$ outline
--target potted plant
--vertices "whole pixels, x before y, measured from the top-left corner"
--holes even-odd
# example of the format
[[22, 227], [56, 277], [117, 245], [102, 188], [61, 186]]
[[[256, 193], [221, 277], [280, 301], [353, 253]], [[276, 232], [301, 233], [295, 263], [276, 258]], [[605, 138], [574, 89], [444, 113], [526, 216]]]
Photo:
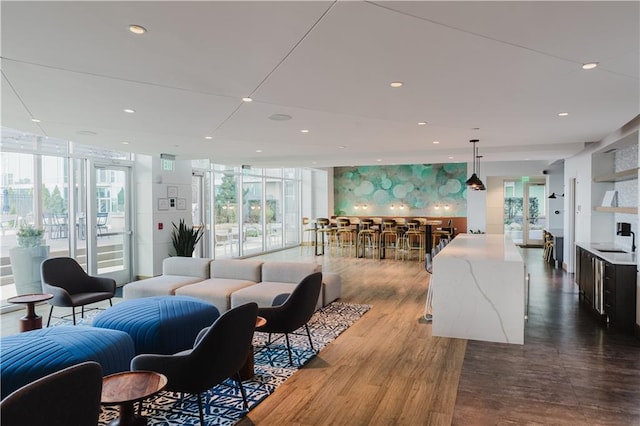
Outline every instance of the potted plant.
[[49, 246], [43, 245], [44, 230], [37, 228], [31, 224], [21, 226], [16, 234], [17, 240], [17, 247], [10, 249], [10, 261], [16, 289], [18, 295], [38, 293], [42, 293], [40, 271], [40, 265], [49, 255]]
[[16, 235], [18, 247], [28, 248], [33, 247], [37, 247], [42, 245], [44, 230], [37, 228], [30, 224], [20, 227]]
[[186, 257], [190, 257], [192, 256], [196, 246], [203, 234], [203, 227], [192, 227], [185, 224], [184, 219], [181, 219], [178, 226], [172, 222], [173, 227], [172, 234], [172, 242], [177, 256]]

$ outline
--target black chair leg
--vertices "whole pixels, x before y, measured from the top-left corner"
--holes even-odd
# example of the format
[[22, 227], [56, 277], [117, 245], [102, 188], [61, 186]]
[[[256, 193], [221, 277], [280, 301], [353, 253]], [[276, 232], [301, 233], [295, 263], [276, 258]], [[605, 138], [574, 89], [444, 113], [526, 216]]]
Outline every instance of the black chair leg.
[[110, 306], [112, 307], [113, 306], [112, 303], [112, 299], [109, 299]]
[[205, 426], [203, 410], [203, 407], [201, 395], [199, 392], [197, 395], [198, 402], [199, 414], [200, 422], [201, 426]]
[[287, 333], [285, 333], [286, 343], [289, 357], [290, 365], [293, 366], [292, 355], [289, 339]]
[[268, 340], [267, 345], [270, 345], [271, 343], [271, 338], [272, 334], [270, 332], [268, 335]]
[[249, 409], [245, 391], [243, 385], [239, 372], [238, 371], [235, 375], [235, 380], [239, 387], [242, 396], [245, 409], [248, 413]]
[[306, 333], [307, 333], [312, 351], [315, 352], [315, 351], [311, 337], [310, 332], [310, 331], [307, 324], [305, 324]]
[[81, 308], [81, 318], [85, 319], [84, 318], [84, 305], [82, 305]]
[[73, 325], [76, 325], [75, 309], [75, 308], [76, 307], [72, 307], [72, 313], [73, 321]]
[[49, 327], [52, 315], [53, 308], [54, 306], [52, 305], [50, 309], [49, 315], [47, 323], [47, 327]]

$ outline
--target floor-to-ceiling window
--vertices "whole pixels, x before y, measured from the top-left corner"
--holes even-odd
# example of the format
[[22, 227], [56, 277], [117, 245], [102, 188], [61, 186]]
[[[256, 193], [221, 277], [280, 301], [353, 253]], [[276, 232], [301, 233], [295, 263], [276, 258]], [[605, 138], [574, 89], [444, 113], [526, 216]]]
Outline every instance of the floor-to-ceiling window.
[[[126, 276], [120, 276], [118, 283], [131, 281], [131, 250], [123, 243], [113, 244], [114, 239], [130, 239], [132, 225], [125, 220], [125, 212], [128, 206], [126, 188], [118, 177], [125, 169], [130, 175], [130, 168], [108, 169], [110, 160], [116, 158], [122, 163], [130, 158], [130, 154], [83, 146], [67, 141], [27, 134], [10, 129], [2, 128], [0, 156], [3, 201], [1, 221], [2, 225], [0, 264], [0, 299], [3, 305], [7, 298], [18, 294], [23, 278], [11, 262], [11, 249], [17, 246], [17, 234], [21, 226], [29, 225], [44, 231], [43, 242], [50, 256], [73, 256], [87, 272], [95, 275], [104, 274], [109, 275], [115, 270], [127, 270]], [[97, 157], [107, 166], [96, 170], [95, 177], [87, 179], [87, 162]], [[88, 212], [111, 214], [111, 219], [102, 223], [99, 217], [88, 216]], [[94, 244], [90, 244], [91, 237], [103, 236]], [[95, 199], [95, 206], [88, 206], [87, 199]]]
[[263, 251], [263, 218], [264, 210], [262, 169], [258, 168], [244, 168], [242, 176], [242, 231], [241, 235], [243, 255], [257, 253]]
[[294, 168], [242, 168], [215, 164], [213, 168], [214, 198], [213, 221], [214, 225], [213, 236], [215, 258], [246, 256], [299, 244], [300, 172]]
[[213, 234], [214, 258], [235, 257], [239, 256], [240, 233], [239, 229], [239, 211], [238, 207], [239, 199], [239, 178], [237, 170], [233, 167], [228, 167], [221, 165], [214, 165], [214, 225]]
[[266, 229], [265, 236], [266, 250], [273, 250], [283, 247], [283, 234], [284, 230], [283, 226], [284, 218], [283, 211], [284, 201], [283, 190], [282, 169], [265, 169], [265, 223]]

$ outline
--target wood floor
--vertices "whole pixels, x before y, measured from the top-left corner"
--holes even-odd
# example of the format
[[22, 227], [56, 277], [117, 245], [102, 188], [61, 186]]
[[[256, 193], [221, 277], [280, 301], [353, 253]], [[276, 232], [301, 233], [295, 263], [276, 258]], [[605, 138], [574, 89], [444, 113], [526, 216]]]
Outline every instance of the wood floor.
[[[429, 276], [418, 262], [345, 258], [328, 255], [316, 257], [307, 249], [294, 249], [258, 257], [270, 260], [321, 262], [325, 271], [339, 272], [343, 278], [343, 302], [372, 304], [373, 308], [251, 412], [239, 425], [491, 425], [514, 424], [575, 425], [640, 425], [640, 341], [600, 327], [578, 304], [576, 291], [569, 275], [543, 264], [540, 249], [521, 249], [531, 276], [531, 296], [530, 319], [526, 326], [525, 345], [509, 345], [431, 337], [431, 326], [422, 319]], [[2, 315], [2, 335], [16, 332], [15, 323], [20, 314]], [[37, 312], [44, 312], [47, 307], [39, 307]]]

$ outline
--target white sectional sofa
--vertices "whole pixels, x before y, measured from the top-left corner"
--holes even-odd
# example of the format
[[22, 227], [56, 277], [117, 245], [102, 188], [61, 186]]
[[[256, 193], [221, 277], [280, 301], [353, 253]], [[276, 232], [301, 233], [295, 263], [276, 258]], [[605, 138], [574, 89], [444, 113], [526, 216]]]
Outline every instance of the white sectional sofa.
[[[260, 306], [271, 306], [274, 299], [280, 294], [292, 292], [295, 287], [303, 278], [312, 273], [321, 271], [321, 265], [312, 263], [292, 262], [265, 262], [251, 259], [239, 260], [215, 260], [198, 258], [173, 257], [163, 260], [163, 275], [126, 284], [123, 289], [123, 298], [128, 299], [164, 295], [184, 295], [203, 299], [215, 305], [221, 313], [246, 302], [256, 302]], [[323, 273], [323, 286], [318, 301], [317, 308], [324, 306], [341, 297], [342, 286], [340, 276], [334, 273]]]
[[159, 276], [145, 280], [133, 282], [125, 285], [123, 289], [123, 298], [130, 299], [163, 295], [175, 295], [175, 290], [183, 286], [203, 281], [210, 277], [210, 267], [211, 259], [205, 258], [170, 257], [163, 260], [163, 274]]

